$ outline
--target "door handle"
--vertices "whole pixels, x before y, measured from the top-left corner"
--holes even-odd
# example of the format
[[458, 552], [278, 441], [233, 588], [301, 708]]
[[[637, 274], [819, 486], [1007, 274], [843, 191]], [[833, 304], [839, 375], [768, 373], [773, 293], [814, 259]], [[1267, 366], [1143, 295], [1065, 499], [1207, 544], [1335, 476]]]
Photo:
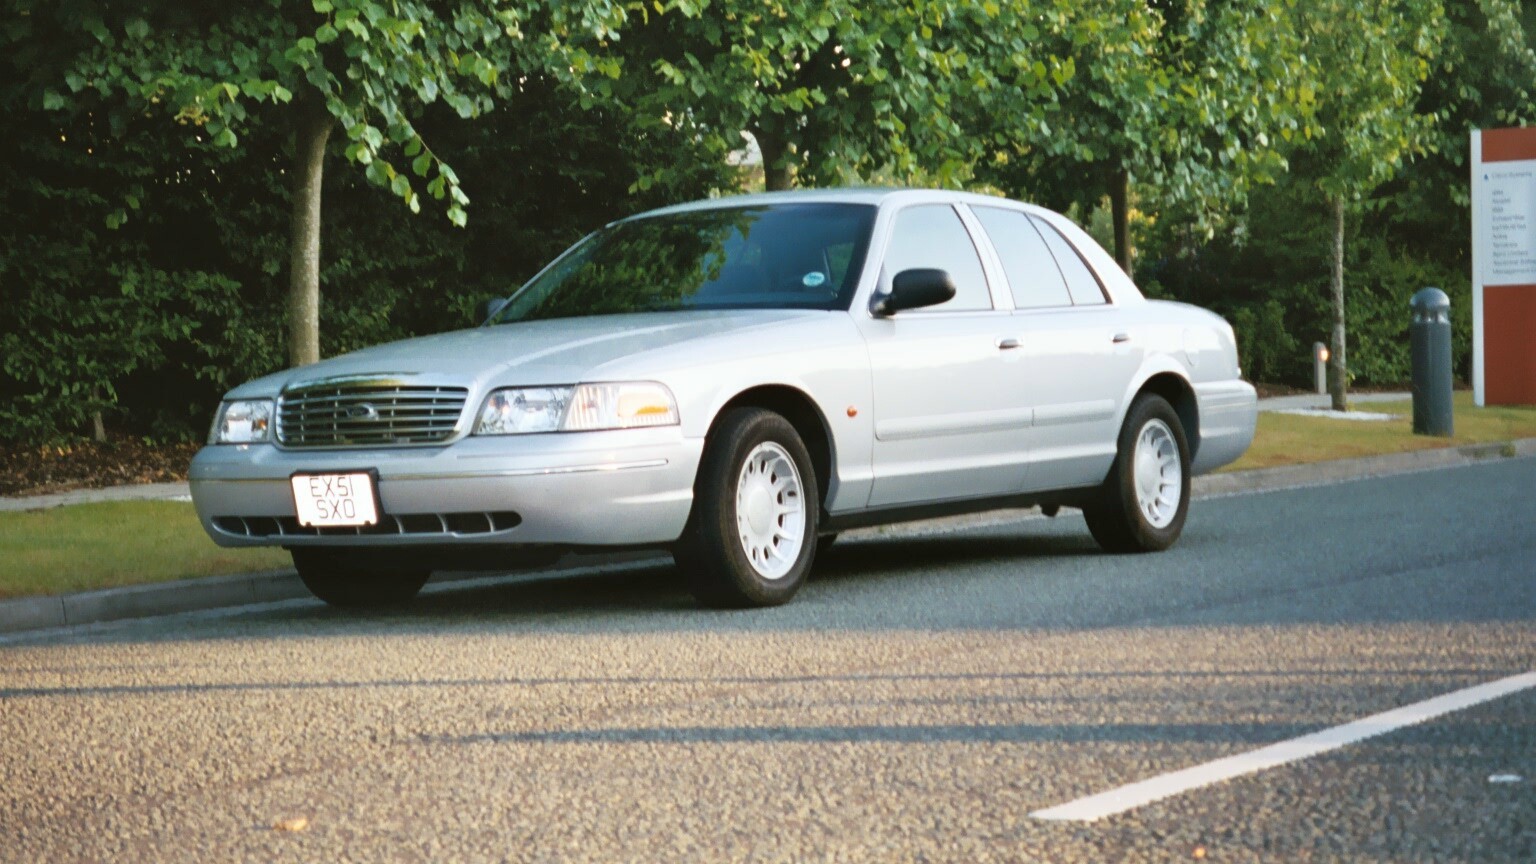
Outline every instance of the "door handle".
[[996, 345], [999, 350], [1008, 350], [1020, 348], [1020, 343], [1017, 338], [1009, 337], [1003, 337], [996, 340]]
[[1113, 334], [1112, 341], [1115, 344], [1121, 344], [1130, 341], [1130, 334], [1123, 332]]

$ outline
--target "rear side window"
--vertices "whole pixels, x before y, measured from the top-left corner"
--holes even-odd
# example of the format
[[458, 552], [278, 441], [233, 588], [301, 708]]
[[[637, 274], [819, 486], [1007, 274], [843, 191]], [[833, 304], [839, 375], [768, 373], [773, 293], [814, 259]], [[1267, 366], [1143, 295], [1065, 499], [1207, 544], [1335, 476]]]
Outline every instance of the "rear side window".
[[948, 271], [958, 289], [954, 298], [930, 309], [945, 311], [984, 310], [992, 308], [990, 293], [978, 254], [967, 230], [951, 206], [942, 204], [909, 207], [899, 211], [885, 261], [888, 279], [909, 268], [935, 268]]
[[1026, 214], [1019, 211], [980, 206], [971, 208], [985, 229], [1001, 260], [1016, 307], [1020, 309], [1069, 306], [1074, 303], [1066, 282], [1049, 248]]
[[1053, 255], [1065, 278], [1074, 305], [1101, 305], [1106, 303], [1106, 296], [1100, 283], [1073, 246], [1050, 224], [1036, 217], [1031, 217], [1032, 223], [1037, 227]]

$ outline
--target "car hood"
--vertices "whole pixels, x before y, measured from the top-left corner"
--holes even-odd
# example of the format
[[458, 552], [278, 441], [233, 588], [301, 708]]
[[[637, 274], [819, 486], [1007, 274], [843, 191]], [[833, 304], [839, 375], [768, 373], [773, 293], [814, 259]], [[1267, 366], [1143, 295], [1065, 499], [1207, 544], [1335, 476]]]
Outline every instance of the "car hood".
[[828, 315], [825, 311], [746, 309], [612, 315], [506, 324], [451, 332], [380, 345], [268, 376], [244, 385], [229, 394], [233, 398], [268, 396], [288, 387], [330, 379], [379, 376], [435, 384], [482, 387], [579, 383], [600, 367], [634, 355], [703, 338], [773, 326], [793, 319]]

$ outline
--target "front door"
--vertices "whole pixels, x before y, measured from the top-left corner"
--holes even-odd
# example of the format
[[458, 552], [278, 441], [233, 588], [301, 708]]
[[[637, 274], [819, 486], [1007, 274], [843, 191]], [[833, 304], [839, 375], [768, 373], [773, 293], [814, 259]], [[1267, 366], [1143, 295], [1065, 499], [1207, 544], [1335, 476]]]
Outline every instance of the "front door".
[[951, 205], [915, 205], [898, 211], [882, 269], [882, 289], [900, 271], [915, 268], [938, 268], [950, 273], [957, 287], [956, 297], [944, 304], [877, 319], [855, 309], [855, 317], [866, 340], [871, 360], [874, 403], [873, 481], [869, 507], [883, 507], [1009, 494], [1022, 490], [1026, 465], [1025, 435], [1031, 418], [1021, 385], [1024, 363], [1011, 313], [995, 309], [986, 274], [968, 228]]

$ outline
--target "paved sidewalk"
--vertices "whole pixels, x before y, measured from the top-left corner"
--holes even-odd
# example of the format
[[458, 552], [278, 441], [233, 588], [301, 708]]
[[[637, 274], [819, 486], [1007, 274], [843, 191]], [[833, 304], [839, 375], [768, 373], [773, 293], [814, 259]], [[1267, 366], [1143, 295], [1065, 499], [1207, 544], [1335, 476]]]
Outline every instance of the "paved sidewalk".
[[[1326, 394], [1303, 394], [1263, 399], [1259, 400], [1259, 411], [1267, 411], [1318, 409], [1327, 409], [1331, 407], [1331, 397]], [[1349, 394], [1348, 401], [1353, 404], [1388, 402], [1398, 402], [1411, 400], [1412, 394], [1408, 392], [1389, 392], [1385, 393], [1369, 393]]]
[[141, 500], [190, 500], [188, 484], [184, 482], [127, 485], [102, 488], [73, 490], [57, 493], [30, 496], [0, 497], [0, 512], [45, 509], [66, 505], [110, 501]]

